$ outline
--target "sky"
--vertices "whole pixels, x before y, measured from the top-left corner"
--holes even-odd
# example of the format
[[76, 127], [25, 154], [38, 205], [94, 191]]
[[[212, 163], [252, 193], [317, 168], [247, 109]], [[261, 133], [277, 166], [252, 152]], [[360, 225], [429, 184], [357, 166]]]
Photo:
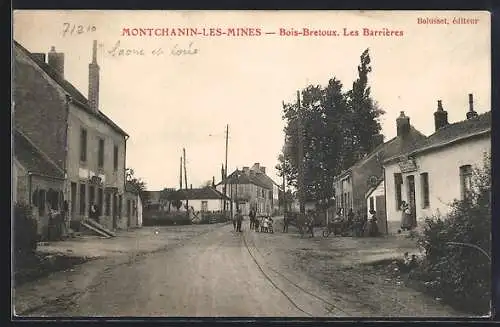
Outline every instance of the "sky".
[[[14, 11], [13, 38], [31, 52], [48, 52], [52, 46], [65, 54], [65, 77], [86, 96], [88, 92], [88, 65], [91, 60], [93, 39], [99, 43], [97, 59], [100, 69], [100, 109], [130, 135], [127, 145], [127, 167], [133, 168], [136, 175], [146, 181], [149, 191], [179, 186], [179, 168], [182, 149], [186, 148], [188, 184], [198, 187], [214, 177], [219, 182], [225, 155], [225, 127], [229, 124], [228, 157], [229, 172], [258, 162], [265, 167], [269, 176], [280, 183], [275, 167], [284, 141], [282, 113], [282, 101], [294, 101], [298, 90], [310, 84], [326, 85], [333, 76], [342, 81], [346, 92], [356, 78], [361, 53], [369, 47], [373, 71], [368, 75], [373, 97], [387, 113], [380, 119], [385, 141], [396, 135], [396, 118], [402, 110], [410, 118], [411, 124], [428, 136], [434, 132], [433, 114], [440, 99], [451, 123], [463, 120], [468, 109], [468, 93], [474, 94], [475, 110], [480, 113], [491, 110], [490, 15], [486, 12], [469, 12], [291, 11]], [[199, 35], [183, 36], [132, 35], [134, 28], [158, 29], [197, 28]], [[209, 36], [210, 28], [225, 32], [230, 28], [253, 28], [260, 31], [260, 36]], [[304, 30], [336, 30], [339, 36], [287, 36], [280, 34], [280, 30]], [[401, 36], [365, 36], [362, 29], [403, 31]], [[144, 53], [121, 56], [114, 50], [118, 41], [120, 49]], [[477, 19], [474, 24], [456, 24], [460, 18]], [[444, 24], [418, 24], [426, 19], [436, 22], [447, 20]], [[345, 35], [357, 30], [358, 35]], [[129, 29], [130, 35], [124, 34], [124, 29]]]

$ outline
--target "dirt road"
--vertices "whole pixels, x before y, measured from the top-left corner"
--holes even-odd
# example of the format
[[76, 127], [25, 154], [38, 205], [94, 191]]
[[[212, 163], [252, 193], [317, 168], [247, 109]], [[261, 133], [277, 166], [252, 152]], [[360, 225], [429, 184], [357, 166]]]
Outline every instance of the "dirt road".
[[[181, 246], [151, 253], [126, 262], [114, 263], [104, 261], [99, 269], [95, 264], [82, 265], [77, 271], [61, 276], [61, 283], [75, 283], [82, 274], [92, 274], [92, 285], [26, 313], [30, 316], [143, 316], [234, 316], [261, 317], [265, 316], [298, 317], [383, 316], [392, 311], [368, 305], [374, 302], [359, 295], [359, 289], [337, 283], [334, 288], [325, 283], [323, 278], [305, 268], [312, 266], [323, 267], [324, 261], [318, 260], [302, 265], [299, 250], [308, 240], [297, 241], [293, 235], [277, 233], [273, 235], [257, 233], [246, 230], [242, 233], [234, 233], [231, 226], [227, 225], [202, 235], [192, 238]], [[428, 303], [411, 293], [411, 301], [405, 301], [406, 305], [393, 312], [397, 315], [436, 315], [441, 316], [452, 315], [453, 312], [437, 303]], [[382, 285], [374, 284], [371, 291], [378, 289], [379, 294], [367, 294], [377, 301], [398, 296], [392, 288], [387, 290]], [[353, 270], [337, 277], [344, 279], [357, 273]], [[312, 250], [317, 245], [310, 241]], [[391, 296], [382, 296], [389, 291]], [[339, 265], [339, 271], [344, 267]]]

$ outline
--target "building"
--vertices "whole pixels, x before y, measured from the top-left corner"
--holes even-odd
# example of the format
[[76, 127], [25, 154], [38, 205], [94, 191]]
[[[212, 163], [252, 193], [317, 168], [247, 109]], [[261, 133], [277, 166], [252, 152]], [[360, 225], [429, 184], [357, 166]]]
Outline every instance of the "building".
[[377, 219], [377, 223], [379, 231], [383, 234], [387, 234], [389, 229], [385, 206], [385, 188], [384, 180], [382, 179], [375, 185], [369, 189], [366, 195], [366, 214], [369, 218], [372, 210], [382, 217], [382, 219]]
[[182, 203], [181, 209], [185, 210], [187, 204], [195, 212], [222, 212], [224, 208], [224, 199], [228, 203], [230, 203], [230, 198], [226, 196], [222, 193], [212, 187], [206, 187], [202, 188], [198, 188], [184, 189], [176, 191], [176, 198], [181, 199]]
[[[380, 134], [373, 136], [372, 145], [372, 151], [356, 163], [351, 167], [335, 177], [334, 181], [335, 203], [335, 211], [342, 207], [345, 214], [352, 208], [355, 214], [368, 214], [367, 203], [367, 195], [372, 188], [377, 188], [384, 178], [383, 169], [383, 163], [384, 159], [403, 153], [415, 148], [422, 141], [426, 139], [425, 135], [420, 132], [410, 124], [410, 118], [405, 115], [404, 112], [400, 112], [400, 116], [396, 119], [397, 131], [397, 135], [387, 142], [383, 143], [383, 135]], [[377, 213], [378, 220], [380, 225], [385, 227], [386, 215], [383, 208], [380, 204]]]
[[126, 182], [124, 199], [125, 203], [125, 219], [122, 219], [121, 224], [124, 228], [135, 227], [142, 227], [142, 202], [139, 190], [132, 184], [130, 182]]
[[63, 200], [64, 180], [64, 171], [59, 167], [45, 154], [39, 149], [20, 131], [14, 130], [14, 147], [13, 167], [12, 174], [13, 178], [12, 185], [12, 196], [14, 202], [23, 203], [30, 203], [34, 204], [33, 216], [37, 222], [39, 238], [44, 239], [48, 236], [48, 213], [49, 209], [61, 211], [64, 207]]
[[463, 199], [470, 186], [472, 171], [476, 166], [482, 166], [484, 156], [491, 154], [491, 111], [478, 115], [474, 109], [473, 96], [469, 94], [469, 110], [465, 115], [464, 120], [452, 124], [448, 123], [447, 113], [443, 108], [441, 101], [438, 101], [438, 108], [434, 114], [435, 132], [420, 144], [417, 148], [402, 155], [389, 158], [384, 163], [386, 181], [385, 186], [387, 212], [390, 220], [399, 221], [401, 216], [401, 202], [404, 201], [410, 204], [414, 225], [418, 227], [418, 220], [435, 215], [444, 215], [449, 212], [450, 208], [449, 204], [455, 199]]
[[[270, 177], [266, 175], [266, 168], [260, 165], [260, 163], [256, 163], [251, 167], [245, 167], [241, 170], [237, 169], [227, 177], [227, 195], [236, 203], [244, 215], [249, 215], [250, 209], [254, 209], [258, 215], [270, 215], [277, 212], [279, 205], [279, 196], [280, 188]], [[215, 186], [219, 192], [224, 192], [224, 181], [222, 181]]]
[[[78, 221], [88, 216], [90, 204], [94, 201], [101, 209], [101, 221], [104, 226], [110, 228], [117, 225], [124, 212], [123, 197], [125, 190], [125, 163], [127, 134], [98, 108], [99, 88], [99, 67], [97, 63], [97, 41], [93, 45], [93, 59], [89, 66], [89, 101], [64, 77], [64, 54], [57, 52], [53, 46], [49, 53], [31, 53], [14, 40], [13, 59], [13, 76], [14, 126], [40, 150], [47, 155], [56, 166], [64, 172], [65, 179], [63, 193], [63, 199], [69, 203], [69, 215], [74, 229], [79, 227]], [[39, 205], [33, 202], [30, 196], [30, 204], [35, 206]]]

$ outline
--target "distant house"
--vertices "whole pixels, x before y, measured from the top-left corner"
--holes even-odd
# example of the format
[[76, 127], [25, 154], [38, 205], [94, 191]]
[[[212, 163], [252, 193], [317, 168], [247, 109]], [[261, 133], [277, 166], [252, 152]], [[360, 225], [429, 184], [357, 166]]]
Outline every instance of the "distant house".
[[[414, 128], [410, 123], [410, 119], [402, 111], [396, 120], [397, 130], [397, 136], [384, 143], [383, 136], [379, 134], [374, 136], [372, 146], [373, 150], [364, 158], [360, 160], [351, 167], [334, 178], [335, 204], [335, 210], [342, 208], [346, 214], [352, 208], [354, 212], [363, 214], [367, 213], [366, 200], [366, 196], [369, 190], [378, 186], [384, 178], [383, 162], [386, 158], [403, 153], [415, 148], [421, 141], [425, 139], [425, 135]], [[385, 210], [380, 204], [377, 209], [377, 216], [380, 224], [385, 226], [386, 215]]]
[[426, 217], [448, 213], [450, 209], [449, 204], [456, 199], [463, 199], [469, 190], [474, 167], [482, 165], [484, 156], [491, 154], [491, 111], [479, 115], [473, 110], [473, 96], [469, 94], [469, 109], [464, 120], [449, 125], [446, 110], [445, 112], [439, 100], [437, 110], [434, 114], [435, 126], [435, 133], [419, 144], [417, 148], [400, 155], [387, 158], [384, 163], [386, 180], [385, 187], [387, 213], [391, 220], [399, 221], [401, 214], [401, 202], [404, 201], [410, 204], [414, 225], [418, 228], [418, 220]]
[[227, 183], [227, 189], [226, 193], [239, 207], [244, 215], [249, 215], [250, 209], [254, 209], [258, 215], [270, 215], [278, 211], [279, 205], [279, 196], [280, 188], [270, 177], [266, 175], [266, 168], [260, 165], [260, 163], [256, 163], [251, 167], [245, 167], [241, 170], [236, 170], [228, 176], [227, 181], [222, 181], [216, 185], [217, 190], [223, 194], [225, 183]]
[[177, 190], [174, 198], [181, 199], [182, 203], [181, 209], [185, 211], [186, 204], [196, 212], [219, 212], [223, 211], [224, 205], [224, 198], [229, 204], [230, 198], [225, 196], [220, 192], [214, 188], [208, 186], [203, 188], [197, 188]]
[[12, 193], [13, 201], [20, 203], [32, 203], [34, 208], [33, 213], [38, 225], [38, 233], [41, 239], [45, 239], [48, 235], [48, 213], [49, 209], [56, 210], [61, 210], [64, 206], [64, 171], [60, 168], [27, 137], [23, 133], [18, 130], [14, 130], [14, 146]]

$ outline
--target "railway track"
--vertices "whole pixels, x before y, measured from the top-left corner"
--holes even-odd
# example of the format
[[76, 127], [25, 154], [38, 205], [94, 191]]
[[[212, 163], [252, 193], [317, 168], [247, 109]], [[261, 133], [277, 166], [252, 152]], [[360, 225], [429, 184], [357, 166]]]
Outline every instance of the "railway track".
[[258, 261], [255, 254], [251, 249], [248, 243], [251, 242], [252, 247], [260, 256], [264, 256], [253, 241], [249, 241], [245, 235], [243, 235], [243, 241], [248, 252], [257, 266], [264, 276], [278, 291], [284, 295], [293, 306], [303, 313], [310, 317], [319, 316], [311, 312], [302, 305], [299, 304], [297, 300], [278, 285], [277, 281], [270, 276], [266, 271], [267, 270], [271, 271], [288, 284], [292, 286], [301, 293], [312, 298], [317, 302], [327, 307], [327, 312], [330, 316], [334, 311], [343, 316], [351, 317], [352, 315], [338, 305], [310, 291], [293, 281], [282, 273], [274, 268], [263, 264]]

